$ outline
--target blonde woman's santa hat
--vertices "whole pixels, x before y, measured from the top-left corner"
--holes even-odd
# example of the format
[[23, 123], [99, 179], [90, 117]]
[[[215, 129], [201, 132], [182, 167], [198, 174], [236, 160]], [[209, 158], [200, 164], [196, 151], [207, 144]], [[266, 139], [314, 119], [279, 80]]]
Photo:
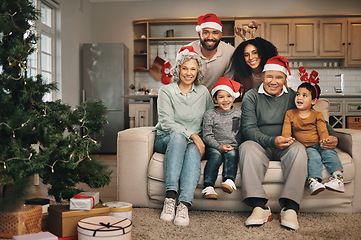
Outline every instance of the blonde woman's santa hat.
[[289, 62], [285, 57], [281, 56], [274, 56], [267, 61], [264, 67], [263, 72], [268, 71], [273, 71], [271, 70], [283, 72], [286, 76], [288, 81], [289, 80], [291, 79], [291, 74], [289, 64]]
[[240, 92], [239, 91], [241, 87], [241, 84], [235, 81], [225, 77], [221, 77], [215, 84], [211, 90], [212, 98], [218, 90], [223, 90], [228, 92], [229, 93], [230, 93], [234, 100], [240, 96]]
[[196, 30], [197, 32], [201, 32], [203, 28], [212, 28], [218, 30], [222, 32], [222, 25], [219, 19], [215, 14], [209, 13], [208, 14], [201, 16], [198, 17], [198, 25], [196, 26]]

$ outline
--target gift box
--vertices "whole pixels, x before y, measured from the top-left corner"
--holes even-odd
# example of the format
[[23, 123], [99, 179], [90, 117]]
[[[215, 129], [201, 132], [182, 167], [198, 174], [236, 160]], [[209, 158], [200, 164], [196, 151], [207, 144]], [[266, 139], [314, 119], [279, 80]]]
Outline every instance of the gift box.
[[13, 211], [9, 212], [5, 214], [0, 212], [0, 237], [5, 238], [10, 238], [17, 235], [21, 235], [41, 232], [42, 212], [42, 207], [37, 205], [24, 205]]
[[99, 192], [81, 192], [70, 199], [70, 210], [88, 210], [92, 209], [95, 205], [99, 203]]
[[104, 206], [98, 203], [95, 207], [90, 210], [69, 210], [69, 205], [51, 205], [49, 209], [49, 231], [59, 237], [65, 238], [66, 237], [72, 237], [77, 235], [77, 224], [81, 219], [97, 216], [105, 216], [109, 215], [109, 207]]
[[49, 232], [39, 232], [41, 233], [37, 233], [25, 235], [13, 236], [12, 240], [58, 240], [58, 237]]
[[101, 216], [97, 217], [93, 217], [84, 219], [80, 221], [77, 226], [78, 232], [78, 240], [91, 240], [95, 239], [104, 240], [104, 239], [111, 240], [131, 240], [131, 236], [132, 224], [131, 220], [122, 217], [110, 216], [106, 216], [104, 217]]
[[108, 202], [104, 203], [104, 205], [109, 207], [110, 209], [109, 215], [111, 216], [115, 216], [127, 218], [131, 220], [132, 220], [132, 204], [127, 202], [123, 202], [115, 201], [113, 202]]
[[48, 209], [50, 205], [50, 200], [45, 198], [31, 198], [33, 199], [29, 199], [25, 200], [25, 204], [28, 205], [38, 205], [42, 206], [42, 213], [47, 213], [48, 211]]

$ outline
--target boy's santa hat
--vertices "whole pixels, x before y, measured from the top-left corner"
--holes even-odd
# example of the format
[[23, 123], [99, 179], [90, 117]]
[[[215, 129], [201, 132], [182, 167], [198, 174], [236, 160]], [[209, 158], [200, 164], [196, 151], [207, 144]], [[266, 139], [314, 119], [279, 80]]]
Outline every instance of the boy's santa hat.
[[225, 77], [221, 77], [215, 84], [211, 90], [212, 98], [218, 90], [224, 90], [231, 94], [234, 100], [235, 99], [240, 96], [240, 92], [239, 91], [241, 87], [241, 84], [235, 81]]
[[180, 60], [184, 57], [182, 56], [189, 55], [198, 55], [198, 54], [194, 49], [192, 46], [183, 46], [183, 48], [182, 46], [178, 52], [176, 59], [176, 61]]
[[203, 16], [199, 16], [198, 19], [198, 25], [196, 26], [196, 30], [197, 32], [201, 32], [203, 28], [212, 28], [218, 30], [222, 32], [222, 25], [220, 21], [216, 15], [211, 13], [210, 13]]
[[277, 71], [283, 72], [286, 76], [288, 81], [289, 80], [291, 79], [291, 74], [289, 65], [289, 61], [284, 57], [280, 56], [274, 56], [267, 61], [264, 67], [263, 72], [272, 70]]

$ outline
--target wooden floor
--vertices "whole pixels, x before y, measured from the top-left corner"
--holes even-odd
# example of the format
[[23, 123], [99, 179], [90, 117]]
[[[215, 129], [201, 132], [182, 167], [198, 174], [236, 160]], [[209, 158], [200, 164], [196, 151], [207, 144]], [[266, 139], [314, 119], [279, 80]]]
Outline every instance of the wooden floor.
[[[110, 184], [102, 188], [91, 189], [85, 184], [78, 184], [77, 187], [83, 189], [86, 191], [99, 192], [99, 195], [102, 202], [116, 201], [117, 199], [117, 168], [116, 155], [94, 155], [93, 158], [95, 157], [100, 160], [101, 160], [110, 167], [108, 168], [113, 171], [111, 175], [111, 180]], [[29, 190], [30, 195], [29, 198], [33, 198], [37, 197], [42, 198], [48, 198], [52, 200], [53, 200], [53, 198], [48, 196], [47, 191], [47, 186], [41, 183], [41, 179], [39, 184], [38, 186], [31, 184], [30, 191]], [[33, 183], [33, 178], [31, 180]]]

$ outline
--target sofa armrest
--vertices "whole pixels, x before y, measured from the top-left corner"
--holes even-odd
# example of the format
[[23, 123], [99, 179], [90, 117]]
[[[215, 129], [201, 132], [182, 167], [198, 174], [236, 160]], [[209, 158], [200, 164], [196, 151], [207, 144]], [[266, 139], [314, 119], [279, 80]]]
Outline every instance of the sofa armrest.
[[155, 127], [140, 127], [138, 128], [131, 128], [118, 132], [117, 145], [117, 174], [118, 196], [118, 200], [129, 202], [138, 207], [149, 207], [149, 198], [147, 192], [147, 174], [149, 161], [153, 153], [153, 149], [155, 133]]
[[353, 160], [355, 167], [355, 189], [353, 203], [353, 212], [361, 212], [361, 155], [361, 130], [349, 129], [334, 129], [339, 139], [339, 142], [337, 147], [343, 151], [349, 153]]

